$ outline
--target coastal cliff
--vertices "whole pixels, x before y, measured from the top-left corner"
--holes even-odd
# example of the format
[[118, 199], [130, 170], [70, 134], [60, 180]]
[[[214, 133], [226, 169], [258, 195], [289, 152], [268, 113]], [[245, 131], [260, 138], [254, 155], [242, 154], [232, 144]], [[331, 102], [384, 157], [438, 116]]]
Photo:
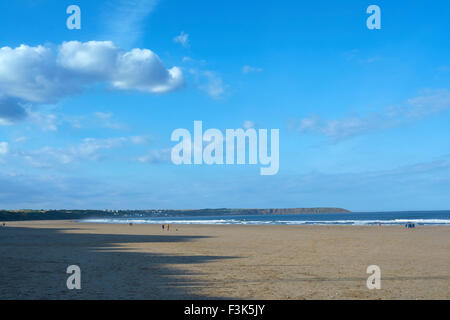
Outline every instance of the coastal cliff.
[[350, 213], [351, 211], [345, 209], [339, 208], [329, 208], [320, 207], [316, 208], [286, 208], [264, 209], [255, 209], [255, 213], [258, 214], [285, 214], [283, 215], [290, 214], [311, 214], [334, 213]]

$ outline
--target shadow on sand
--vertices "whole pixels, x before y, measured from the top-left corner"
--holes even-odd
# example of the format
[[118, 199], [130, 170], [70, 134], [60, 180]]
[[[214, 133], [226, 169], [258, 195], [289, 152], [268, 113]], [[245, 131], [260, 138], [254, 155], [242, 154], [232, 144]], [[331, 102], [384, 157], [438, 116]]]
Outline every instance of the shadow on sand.
[[[191, 280], [194, 274], [167, 265], [188, 264], [199, 264], [232, 257], [204, 256], [185, 256], [132, 252], [128, 250], [117, 249], [117, 244], [136, 243], [185, 242], [209, 237], [173, 235], [144, 235], [82, 234], [60, 232], [69, 229], [44, 229], [7, 227], [0, 230], [0, 299], [226, 299], [227, 297], [202, 296], [195, 293], [196, 289], [208, 286], [208, 282]], [[78, 265], [81, 269], [81, 290], [68, 290], [65, 284], [69, 275], [65, 272], [69, 265]]]

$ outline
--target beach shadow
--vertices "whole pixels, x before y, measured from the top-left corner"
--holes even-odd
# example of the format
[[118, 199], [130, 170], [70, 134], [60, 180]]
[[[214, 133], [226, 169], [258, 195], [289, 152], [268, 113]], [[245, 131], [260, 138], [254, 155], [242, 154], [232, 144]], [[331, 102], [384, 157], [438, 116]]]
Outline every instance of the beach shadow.
[[[229, 299], [229, 297], [200, 296], [196, 291], [209, 286], [208, 281], [192, 280], [197, 274], [183, 270], [182, 264], [201, 264], [234, 257], [196, 255], [196, 256], [133, 252], [117, 245], [136, 243], [148, 243], [151, 251], [151, 243], [173, 242], [186, 242], [209, 237], [200, 236], [166, 235], [93, 234], [61, 232], [71, 229], [52, 229], [7, 227], [0, 229], [0, 299], [160, 299], [164, 300], [203, 299]], [[68, 277], [66, 270], [69, 265], [78, 265], [81, 270], [81, 290], [68, 290], [66, 284]]]

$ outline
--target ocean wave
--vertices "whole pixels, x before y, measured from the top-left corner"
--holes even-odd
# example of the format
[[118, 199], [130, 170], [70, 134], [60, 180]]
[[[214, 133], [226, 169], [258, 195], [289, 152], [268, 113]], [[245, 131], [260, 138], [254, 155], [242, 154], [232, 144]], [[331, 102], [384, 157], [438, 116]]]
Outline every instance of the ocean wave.
[[376, 225], [380, 224], [385, 225], [402, 225], [406, 223], [415, 223], [419, 225], [450, 225], [450, 219], [403, 219], [381, 220], [363, 220], [353, 219], [331, 220], [264, 220], [230, 219], [184, 219], [180, 218], [168, 219], [154, 219], [150, 218], [144, 219], [106, 219], [86, 219], [79, 221], [86, 223], [124, 224], [189, 224], [212, 225], [296, 225]]

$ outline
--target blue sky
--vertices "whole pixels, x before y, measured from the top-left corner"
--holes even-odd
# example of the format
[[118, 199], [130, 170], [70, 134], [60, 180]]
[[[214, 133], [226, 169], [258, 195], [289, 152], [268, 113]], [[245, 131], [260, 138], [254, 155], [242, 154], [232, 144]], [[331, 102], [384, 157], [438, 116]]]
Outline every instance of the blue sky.
[[[450, 40], [450, 3], [446, 1], [237, 1], [114, 0], [109, 1], [16, 0], [0, 2], [0, 208], [65, 208], [120, 209], [228, 207], [239, 208], [336, 206], [356, 211], [450, 209]], [[203, 120], [203, 127], [220, 129], [250, 127], [280, 130], [280, 170], [276, 176], [259, 176], [259, 166], [176, 166], [170, 162], [171, 134], [177, 128], [193, 129], [193, 120]], [[66, 8], [73, 3], [81, 8], [82, 30], [68, 30]], [[366, 9], [371, 3], [381, 7], [381, 30], [368, 30]], [[122, 65], [110, 64], [117, 57], [121, 57]], [[135, 68], [135, 61], [145, 61], [145, 65]]]

